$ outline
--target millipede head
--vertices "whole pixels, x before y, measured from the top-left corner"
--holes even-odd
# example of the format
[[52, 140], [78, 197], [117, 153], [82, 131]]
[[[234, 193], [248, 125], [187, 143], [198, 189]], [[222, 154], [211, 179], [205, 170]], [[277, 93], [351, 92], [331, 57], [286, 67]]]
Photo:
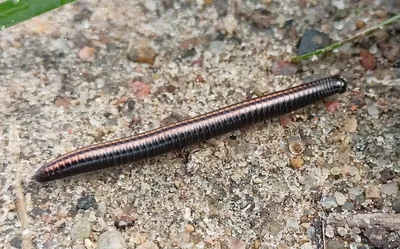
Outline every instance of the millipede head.
[[342, 76], [336, 75], [337, 76], [333, 76], [335, 85], [338, 89], [339, 94], [340, 93], [342, 93], [346, 92], [347, 88], [347, 82]]

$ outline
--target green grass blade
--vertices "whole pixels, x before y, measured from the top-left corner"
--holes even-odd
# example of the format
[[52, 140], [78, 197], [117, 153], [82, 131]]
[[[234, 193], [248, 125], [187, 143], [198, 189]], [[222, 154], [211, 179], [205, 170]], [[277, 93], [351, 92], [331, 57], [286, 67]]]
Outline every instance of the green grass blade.
[[77, 1], [75, 0], [7, 0], [0, 3], [0, 30], [7, 28], [30, 19], [65, 5]]
[[342, 41], [338, 42], [326, 47], [307, 54], [306, 54], [291, 58], [289, 61], [292, 62], [298, 62], [302, 60], [306, 60], [315, 55], [320, 55], [331, 51], [340, 47], [346, 43], [351, 42], [364, 36], [372, 33], [379, 29], [381, 29], [396, 22], [400, 20], [400, 14], [397, 14], [397, 15], [371, 28], [365, 30], [360, 33]]

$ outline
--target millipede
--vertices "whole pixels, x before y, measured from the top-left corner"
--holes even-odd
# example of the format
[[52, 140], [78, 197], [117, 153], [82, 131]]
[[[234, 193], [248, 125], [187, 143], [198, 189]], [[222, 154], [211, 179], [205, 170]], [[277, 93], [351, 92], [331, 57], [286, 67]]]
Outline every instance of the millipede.
[[58, 157], [39, 168], [32, 178], [39, 182], [46, 182], [116, 166], [126, 165], [179, 149], [244, 127], [253, 124], [291, 112], [333, 95], [343, 93], [347, 90], [347, 83], [339, 74], [319, 79], [283, 90], [268, 94], [224, 107], [220, 109], [142, 133], [128, 137], [84, 147]]

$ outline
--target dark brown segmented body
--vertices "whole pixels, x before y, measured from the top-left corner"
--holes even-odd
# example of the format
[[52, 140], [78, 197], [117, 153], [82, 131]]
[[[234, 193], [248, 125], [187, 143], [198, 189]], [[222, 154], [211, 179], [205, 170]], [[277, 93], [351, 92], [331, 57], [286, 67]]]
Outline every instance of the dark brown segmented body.
[[348, 84], [339, 76], [334, 76], [321, 79], [305, 84], [225, 107], [215, 111], [127, 138], [112, 141], [86, 147], [61, 156], [41, 167], [34, 175], [34, 179], [40, 182], [46, 182], [79, 174], [115, 166], [127, 164], [159, 155], [168, 152], [236, 130], [245, 126], [290, 112], [332, 95], [345, 92]]

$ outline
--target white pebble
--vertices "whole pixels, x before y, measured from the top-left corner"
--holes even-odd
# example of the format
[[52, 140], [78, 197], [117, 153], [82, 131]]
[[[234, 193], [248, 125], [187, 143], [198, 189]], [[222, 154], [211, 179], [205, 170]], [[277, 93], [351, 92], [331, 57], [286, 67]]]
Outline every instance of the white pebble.
[[335, 192], [334, 195], [335, 198], [338, 205], [341, 206], [345, 203], [347, 199], [345, 195], [339, 192]]
[[293, 218], [289, 219], [288, 219], [286, 223], [286, 226], [290, 228], [299, 229], [299, 224], [297, 220]]
[[191, 209], [188, 207], [185, 208], [184, 219], [187, 220], [191, 220]]
[[101, 234], [100, 235], [97, 242], [97, 248], [100, 249], [126, 249], [126, 244], [125, 240], [122, 235], [118, 230], [111, 230], [105, 232]]
[[368, 114], [372, 116], [374, 118], [379, 118], [379, 112], [380, 114], [378, 107], [374, 104], [370, 106], [367, 109]]
[[157, 7], [157, 6], [155, 2], [151, 0], [147, 0], [149, 1], [146, 1], [144, 5], [146, 9], [150, 11], [151, 12], [152, 12], [156, 11]]
[[148, 241], [138, 246], [137, 249], [157, 249], [159, 248], [155, 243], [151, 241]]
[[332, 226], [328, 225], [327, 227], [326, 225], [325, 233], [327, 237], [332, 238], [335, 236], [334, 229]]
[[301, 248], [302, 249], [314, 249], [314, 248], [310, 242], [307, 242], [303, 244]]

